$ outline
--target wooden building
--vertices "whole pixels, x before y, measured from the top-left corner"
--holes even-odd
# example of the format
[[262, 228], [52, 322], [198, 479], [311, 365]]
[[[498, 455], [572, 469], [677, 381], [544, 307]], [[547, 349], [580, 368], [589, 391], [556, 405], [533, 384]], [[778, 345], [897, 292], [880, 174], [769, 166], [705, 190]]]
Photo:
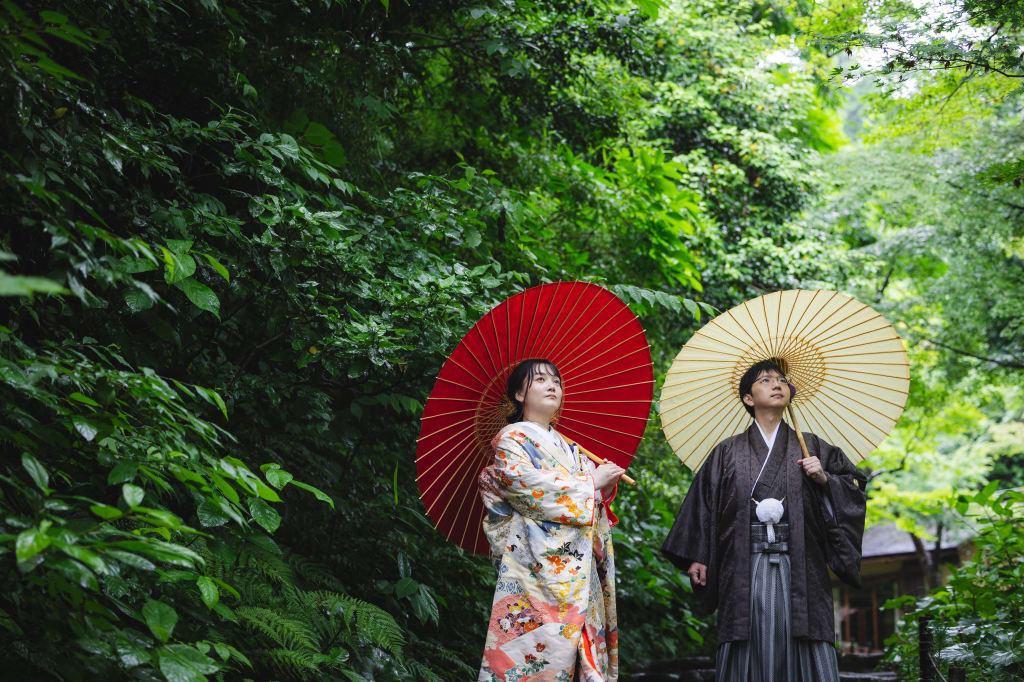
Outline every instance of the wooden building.
[[[871, 653], [884, 651], [884, 640], [894, 633], [896, 622], [902, 614], [898, 609], [882, 609], [887, 600], [903, 595], [923, 596], [924, 584], [922, 564], [909, 533], [892, 525], [884, 524], [870, 527], [865, 531], [863, 543], [863, 556], [861, 568], [862, 586], [856, 589], [849, 587], [833, 576], [833, 595], [835, 618], [835, 630], [839, 635], [841, 651], [853, 653]], [[941, 575], [944, 580], [949, 573], [948, 565], [958, 565], [973, 546], [965, 532], [951, 533], [947, 531], [943, 533], [937, 553], [934, 541], [925, 544], [941, 568]]]

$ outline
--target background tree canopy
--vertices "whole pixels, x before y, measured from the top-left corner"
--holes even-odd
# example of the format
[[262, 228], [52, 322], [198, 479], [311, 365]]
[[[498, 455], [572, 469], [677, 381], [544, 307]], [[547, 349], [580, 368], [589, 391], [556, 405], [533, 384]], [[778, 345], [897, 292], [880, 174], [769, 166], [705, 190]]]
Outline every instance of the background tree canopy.
[[[692, 0], [673, 2], [373, 1], [0, 2], [3, 122], [0, 352], [0, 516], [2, 665], [13, 679], [464, 679], [475, 675], [493, 586], [490, 563], [445, 543], [425, 516], [416, 491], [413, 456], [422, 403], [443, 360], [469, 327], [496, 302], [530, 285], [573, 278], [604, 283], [631, 304], [647, 328], [659, 372], [709, 313], [780, 287], [840, 286], [883, 310], [905, 333], [915, 361], [909, 416], [877, 455], [873, 512], [923, 532], [905, 510], [909, 495], [934, 502], [993, 477], [1020, 486], [1024, 336], [1021, 285], [1020, 107], [1012, 49], [1022, 16], [980, 3], [957, 5], [977, 31], [999, 28], [985, 45], [965, 47], [942, 23], [927, 57], [895, 58], [876, 69], [891, 80], [869, 88], [827, 80], [835, 51], [898, 43], [932, 17], [903, 7]], [[656, 552], [690, 480], [663, 442], [655, 419], [633, 465], [642, 486], [619, 494], [617, 539], [623, 670], [715, 645], [687, 602], [688, 582]], [[906, 11], [894, 33], [874, 37], [875, 11]], [[913, 75], [912, 90], [893, 90]]]

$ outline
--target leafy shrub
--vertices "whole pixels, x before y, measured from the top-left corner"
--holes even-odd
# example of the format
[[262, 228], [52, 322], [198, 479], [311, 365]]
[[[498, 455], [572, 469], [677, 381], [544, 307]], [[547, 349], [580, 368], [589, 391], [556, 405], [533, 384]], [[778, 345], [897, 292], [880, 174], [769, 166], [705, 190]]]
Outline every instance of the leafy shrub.
[[1018, 681], [1024, 674], [1024, 594], [1020, 589], [1024, 572], [1024, 492], [1008, 490], [996, 495], [997, 482], [993, 482], [973, 496], [959, 494], [951, 506], [966, 520], [974, 532], [974, 555], [952, 570], [946, 584], [920, 600], [905, 596], [885, 603], [887, 608], [915, 605], [915, 609], [902, 619], [897, 632], [886, 643], [889, 648], [888, 657], [900, 667], [901, 679], [918, 680], [917, 623], [921, 617], [931, 618], [934, 637], [934, 656], [940, 664], [965, 668], [970, 680]]

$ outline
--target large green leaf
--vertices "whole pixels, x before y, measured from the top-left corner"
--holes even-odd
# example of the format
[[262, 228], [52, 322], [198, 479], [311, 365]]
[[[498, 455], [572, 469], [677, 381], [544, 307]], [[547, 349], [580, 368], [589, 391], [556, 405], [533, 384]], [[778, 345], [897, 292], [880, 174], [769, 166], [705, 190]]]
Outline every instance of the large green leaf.
[[204, 257], [213, 269], [227, 281], [230, 282], [230, 275], [227, 269], [215, 258], [211, 254], [202, 253]]
[[331, 140], [324, 145], [322, 151], [325, 161], [334, 166], [342, 166], [346, 164], [347, 158], [344, 148], [341, 143], [336, 140]]
[[197, 514], [200, 524], [205, 527], [212, 527], [221, 526], [232, 520], [216, 499], [206, 498], [197, 506]]
[[149, 571], [155, 570], [155, 565], [147, 559], [132, 553], [113, 549], [109, 549], [105, 551], [106, 555], [116, 559], [134, 568]]
[[16, 549], [16, 558], [19, 563], [28, 561], [40, 552], [50, 545], [50, 540], [45, 533], [36, 528], [30, 528], [20, 533], [17, 537], [15, 545]]
[[397, 598], [406, 598], [416, 593], [420, 586], [412, 577], [403, 577], [396, 584], [395, 590]]
[[39, 277], [32, 277], [13, 275], [0, 271], [0, 296], [29, 296], [35, 293], [52, 294], [68, 293], [66, 289], [58, 283], [51, 280]]
[[411, 601], [414, 613], [421, 622], [425, 624], [429, 621], [439, 624], [440, 618], [440, 612], [437, 604], [426, 585], [420, 585], [416, 592], [412, 596]]
[[304, 133], [304, 140], [310, 144], [316, 146], [322, 146], [335, 137], [326, 127], [319, 123], [315, 122], [310, 122]]
[[179, 284], [193, 275], [196, 271], [197, 266], [193, 257], [186, 253], [173, 252], [173, 249], [169, 251], [165, 249], [163, 250], [165, 265], [165, 281], [169, 284]]
[[219, 591], [215, 582], [210, 577], [204, 576], [200, 576], [196, 581], [202, 600], [207, 607], [212, 609], [219, 602]]
[[286, 471], [282, 470], [279, 464], [274, 463], [261, 466], [261, 470], [263, 471], [268, 482], [277, 489], [281, 489], [293, 479], [293, 475]]
[[217, 296], [210, 288], [194, 279], [190, 278], [179, 282], [180, 287], [191, 302], [199, 308], [212, 313], [216, 316], [219, 316], [220, 302]]
[[155, 637], [162, 642], [166, 642], [171, 636], [178, 620], [178, 615], [174, 608], [169, 605], [157, 600], [149, 599], [144, 605], [142, 611], [143, 619]]
[[171, 644], [159, 648], [157, 652], [160, 670], [164, 675], [168, 682], [198, 682], [207, 680], [205, 676], [218, 672], [222, 667], [215, 661], [191, 646], [183, 644]]
[[108, 505], [98, 504], [94, 505], [90, 505], [90, 510], [102, 519], [110, 520], [119, 518], [125, 514], [119, 508]]
[[277, 530], [281, 522], [281, 516], [262, 499], [258, 498], [253, 498], [250, 502], [249, 508], [253, 518], [257, 523], [271, 533]]
[[292, 480], [291, 479], [290, 484], [308, 491], [312, 493], [316, 499], [328, 503], [333, 510], [334, 507], [334, 503], [332, 498], [324, 492], [313, 486], [300, 481]]
[[92, 441], [99, 432], [99, 430], [94, 422], [84, 417], [76, 416], [72, 418], [72, 423], [76, 431], [87, 441]]
[[126, 482], [122, 487], [122, 496], [130, 508], [138, 507], [142, 502], [146, 492], [140, 487]]
[[52, 491], [48, 488], [49, 476], [44, 466], [33, 456], [29, 453], [23, 453], [21, 458], [23, 466], [38, 487], [47, 495]]

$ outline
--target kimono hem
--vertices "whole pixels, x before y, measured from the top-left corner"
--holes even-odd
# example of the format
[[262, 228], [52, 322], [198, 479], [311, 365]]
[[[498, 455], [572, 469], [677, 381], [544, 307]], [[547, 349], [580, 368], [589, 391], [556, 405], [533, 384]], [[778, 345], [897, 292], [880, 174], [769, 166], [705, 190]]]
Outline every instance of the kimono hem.
[[783, 524], [776, 529], [776, 543], [768, 542], [766, 526], [754, 523], [751, 528], [751, 630], [749, 640], [725, 642], [720, 645], [716, 657], [716, 682], [839, 682], [838, 662], [835, 648], [831, 642], [792, 638], [790, 628], [789, 590], [790, 564], [788, 553], [788, 525]]

